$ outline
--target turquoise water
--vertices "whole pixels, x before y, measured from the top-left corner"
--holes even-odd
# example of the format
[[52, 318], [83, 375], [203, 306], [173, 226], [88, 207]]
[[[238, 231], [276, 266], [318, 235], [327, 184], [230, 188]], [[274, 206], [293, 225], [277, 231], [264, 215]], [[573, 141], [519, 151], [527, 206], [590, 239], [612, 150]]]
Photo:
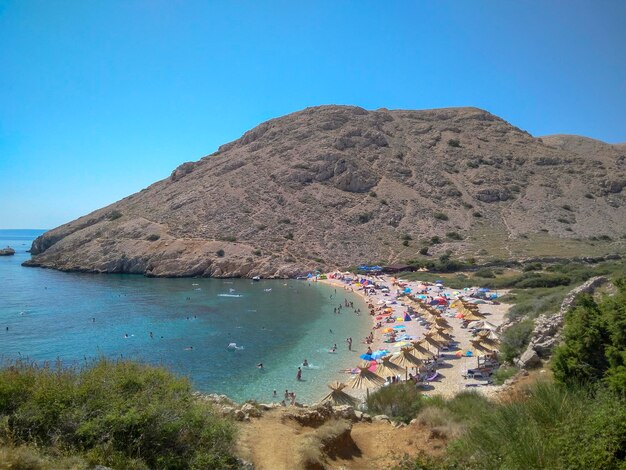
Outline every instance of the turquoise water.
[[[315, 401], [325, 394], [325, 383], [342, 377], [339, 370], [358, 364], [360, 351], [348, 352], [345, 339], [353, 336], [355, 349], [370, 328], [370, 316], [345, 312], [336, 316], [332, 310], [346, 298], [365, 313], [365, 305], [356, 295], [321, 284], [298, 281], [191, 279], [150, 279], [135, 275], [105, 275], [57, 272], [52, 270], [22, 267], [21, 263], [27, 259], [31, 241], [42, 231], [16, 231], [0, 230], [0, 248], [10, 244], [17, 252], [15, 256], [0, 258], [0, 357], [6, 361], [22, 357], [38, 362], [59, 360], [68, 365], [85, 364], [99, 357], [126, 358], [164, 365], [175, 372], [189, 377], [197, 390], [209, 393], [224, 393], [238, 400], [253, 399], [270, 402], [275, 388], [280, 398], [285, 389], [296, 391], [299, 401]], [[306, 357], [312, 367], [303, 369], [303, 382], [296, 381], [297, 368]], [[242, 350], [227, 350], [230, 342], [243, 346]], [[327, 352], [335, 342], [339, 348], [335, 355]], [[262, 371], [255, 366], [258, 362], [265, 364]]]

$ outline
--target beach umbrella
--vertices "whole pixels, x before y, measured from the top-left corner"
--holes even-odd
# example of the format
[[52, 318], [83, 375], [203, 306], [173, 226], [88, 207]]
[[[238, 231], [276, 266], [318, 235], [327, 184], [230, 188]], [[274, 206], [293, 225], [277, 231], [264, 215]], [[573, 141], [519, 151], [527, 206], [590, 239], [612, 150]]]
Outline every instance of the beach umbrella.
[[367, 389], [377, 387], [384, 385], [384, 379], [369, 370], [370, 364], [364, 363], [358, 366], [358, 371], [354, 379], [347, 386], [348, 388], [355, 389]]
[[482, 320], [485, 318], [484, 317], [476, 312], [470, 312], [465, 314], [464, 314], [462, 318], [467, 321], [475, 321]]
[[412, 354], [411, 352], [413, 348], [411, 347], [404, 347], [400, 349], [402, 350], [391, 357], [390, 361], [396, 365], [407, 369], [411, 367], [418, 367], [422, 365], [423, 361]]
[[432, 333], [428, 333], [429, 337], [435, 340], [436, 341], [446, 344], [454, 340], [453, 339], [452, 337], [446, 334], [441, 331], [438, 330]]
[[389, 354], [389, 351], [387, 350], [376, 350], [378, 351], [374, 351], [371, 355], [373, 360], [377, 360]]
[[333, 405], [347, 405], [355, 407], [359, 401], [342, 390], [346, 388], [346, 384], [338, 381], [335, 381], [327, 385], [331, 390], [331, 392], [323, 398], [322, 397], [321, 403], [330, 403]]
[[430, 351], [424, 346], [422, 341], [416, 341], [411, 343], [413, 348], [411, 354], [419, 359], [424, 360], [429, 360], [435, 358], [435, 354]]
[[359, 356], [361, 359], [369, 361], [373, 360], [373, 359], [371, 354], [363, 354]]
[[391, 362], [391, 356], [385, 356], [381, 358], [381, 362], [378, 364], [376, 372], [378, 376], [385, 377], [396, 376], [405, 370], [403, 368]]
[[404, 329], [406, 328], [405, 325], [397, 325], [392, 328], [394, 329]]
[[432, 346], [436, 348], [436, 349], [440, 349], [442, 345], [436, 340], [432, 338], [432, 334], [435, 334], [433, 333], [425, 333], [423, 339], [426, 344], [427, 342], [429, 346]]
[[473, 339], [469, 341], [472, 345], [472, 347], [476, 352], [489, 353], [494, 352], [492, 351], [497, 351], [498, 348], [491, 345], [484, 344], [481, 340], [475, 340]]

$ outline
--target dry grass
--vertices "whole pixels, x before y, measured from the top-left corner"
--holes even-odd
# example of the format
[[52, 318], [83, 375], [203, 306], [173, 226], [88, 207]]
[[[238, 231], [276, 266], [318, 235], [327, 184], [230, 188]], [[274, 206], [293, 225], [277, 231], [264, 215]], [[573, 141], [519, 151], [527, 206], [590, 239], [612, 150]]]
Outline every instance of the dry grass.
[[14, 447], [0, 447], [0, 470], [86, 470], [89, 466], [81, 459], [76, 457], [64, 458], [54, 458], [42, 455], [36, 448], [24, 446]]

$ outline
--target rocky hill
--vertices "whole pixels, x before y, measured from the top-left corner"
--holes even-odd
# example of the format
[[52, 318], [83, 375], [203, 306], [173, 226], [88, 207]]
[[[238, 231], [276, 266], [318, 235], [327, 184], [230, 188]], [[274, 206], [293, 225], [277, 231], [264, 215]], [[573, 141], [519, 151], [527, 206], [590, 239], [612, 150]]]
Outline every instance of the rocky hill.
[[315, 268], [336, 268], [364, 262], [402, 262], [419, 257], [418, 250], [436, 236], [430, 255], [450, 250], [454, 256], [525, 256], [606, 252], [624, 247], [621, 238], [626, 232], [626, 154], [624, 146], [612, 145], [582, 137], [561, 135], [536, 138], [487, 112], [473, 107], [414, 111], [380, 109], [375, 111], [345, 106], [322, 106], [307, 109], [263, 123], [199, 161], [183, 163], [167, 178], [118, 202], [45, 233], [32, 244], [32, 258], [26, 265], [78, 271], [141, 273], [154, 276], [289, 276]]

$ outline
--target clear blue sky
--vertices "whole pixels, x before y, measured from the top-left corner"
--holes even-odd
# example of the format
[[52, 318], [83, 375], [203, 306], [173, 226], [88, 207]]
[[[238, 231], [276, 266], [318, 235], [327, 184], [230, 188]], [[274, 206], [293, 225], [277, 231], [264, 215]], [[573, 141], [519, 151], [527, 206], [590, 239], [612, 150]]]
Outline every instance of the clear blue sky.
[[610, 142], [626, 142], [626, 1], [528, 1], [480, 0], [436, 1], [329, 1], [53, 0], [0, 0], [0, 228], [51, 228], [139, 190], [168, 175], [178, 164], [202, 157], [266, 119], [318, 104], [355, 104], [372, 110], [380, 107], [414, 109], [454, 106], [479, 106], [536, 135], [559, 133], [581, 134]]

